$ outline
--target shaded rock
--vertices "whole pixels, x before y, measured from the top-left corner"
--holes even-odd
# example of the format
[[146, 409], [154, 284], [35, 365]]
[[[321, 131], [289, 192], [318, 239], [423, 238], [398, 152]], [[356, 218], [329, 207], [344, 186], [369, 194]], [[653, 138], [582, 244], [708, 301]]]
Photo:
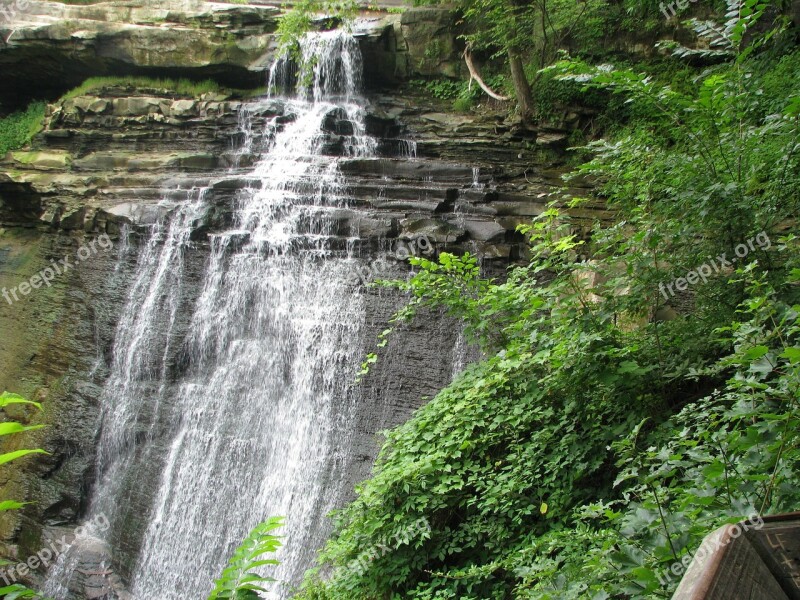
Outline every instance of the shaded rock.
[[180, 100], [173, 102], [169, 109], [169, 115], [177, 117], [189, 117], [197, 115], [197, 102], [192, 100]]
[[[271, 33], [275, 31], [280, 10], [274, 7], [200, 2], [186, 5], [179, 11], [145, 5], [105, 3], [86, 5], [67, 5], [36, 0], [29, 0], [25, 11], [14, 24], [0, 23], [0, 33], [5, 40], [14, 29], [14, 34], [8, 43], [0, 46], [0, 65], [6, 84], [0, 92], [0, 102], [14, 106], [24, 105], [31, 97], [57, 96], [89, 77], [134, 72], [141, 74], [149, 72], [156, 76], [189, 77], [196, 79], [211, 77], [231, 87], [250, 88], [260, 85], [271, 56]], [[142, 106], [125, 108], [131, 114], [141, 114]]]
[[557, 147], [566, 146], [568, 139], [568, 134], [563, 132], [550, 132], [544, 133], [540, 132], [536, 138], [536, 142], [537, 146], [548, 147]]
[[457, 32], [455, 11], [447, 8], [431, 7], [416, 7], [403, 12], [400, 27], [402, 39], [408, 54], [405, 70], [408, 75], [460, 77], [466, 69], [460, 60], [456, 37]]
[[135, 116], [148, 115], [159, 111], [160, 108], [158, 99], [147, 97], [127, 97], [113, 100], [112, 105], [114, 114], [124, 116]]
[[447, 182], [457, 182], [466, 183], [472, 180], [472, 170], [462, 165], [441, 162], [415, 161], [391, 159], [349, 159], [340, 162], [340, 168], [344, 173], [351, 174], [373, 175], [383, 177], [394, 177], [412, 180], [427, 180], [438, 183]]
[[357, 236], [363, 238], [386, 238], [396, 235], [396, 225], [393, 219], [389, 218], [382, 218], [367, 216], [358, 216], [352, 220], [351, 229], [351, 235]]
[[478, 244], [478, 249], [481, 256], [485, 259], [508, 259], [512, 257], [512, 246], [509, 244]]
[[504, 239], [506, 232], [506, 228], [494, 221], [464, 220], [462, 223], [463, 227], [473, 239], [486, 242], [499, 241]]
[[414, 239], [423, 236], [427, 237], [432, 243], [444, 243], [455, 242], [464, 237], [465, 230], [449, 223], [433, 219], [422, 218], [420, 219], [411, 218], [400, 221], [401, 232], [399, 237], [402, 239]]
[[75, 210], [71, 210], [67, 212], [61, 217], [59, 225], [63, 229], [69, 230], [74, 229], [83, 229], [87, 211], [85, 207], [80, 208]]
[[420, 116], [424, 120], [430, 121], [449, 128], [454, 129], [467, 124], [474, 124], [475, 120], [471, 117], [455, 113], [425, 113]]

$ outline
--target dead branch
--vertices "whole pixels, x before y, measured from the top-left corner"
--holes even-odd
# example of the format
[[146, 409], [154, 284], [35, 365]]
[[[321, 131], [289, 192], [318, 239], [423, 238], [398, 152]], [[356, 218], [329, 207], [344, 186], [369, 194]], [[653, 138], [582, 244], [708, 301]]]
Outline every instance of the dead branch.
[[466, 48], [464, 52], [464, 58], [471, 77], [471, 80], [474, 79], [485, 93], [496, 100], [505, 101], [511, 100], [510, 97], [500, 95], [493, 91], [482, 79], [472, 60], [472, 56], [469, 48]]

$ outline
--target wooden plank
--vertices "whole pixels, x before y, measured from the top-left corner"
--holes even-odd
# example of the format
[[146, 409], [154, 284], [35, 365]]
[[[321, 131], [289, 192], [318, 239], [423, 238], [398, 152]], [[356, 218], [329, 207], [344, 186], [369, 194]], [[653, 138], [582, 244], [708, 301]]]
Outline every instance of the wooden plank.
[[722, 527], [706, 536], [674, 595], [672, 600], [800, 600], [800, 512], [791, 514], [766, 517], [756, 523], [752, 521]]
[[673, 600], [789, 600], [753, 546], [734, 525], [727, 525], [707, 535], [701, 546], [712, 550], [702, 553], [698, 552], [673, 596]]
[[757, 530], [752, 530], [746, 534], [761, 558], [787, 595], [792, 600], [800, 600], [800, 514], [793, 513], [764, 518], [764, 526]]

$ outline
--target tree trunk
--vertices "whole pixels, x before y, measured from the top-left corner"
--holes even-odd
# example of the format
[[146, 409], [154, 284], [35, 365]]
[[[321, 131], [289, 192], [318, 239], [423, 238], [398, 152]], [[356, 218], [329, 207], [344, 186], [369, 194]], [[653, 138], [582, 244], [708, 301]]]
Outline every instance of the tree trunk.
[[520, 56], [512, 50], [508, 50], [508, 54], [512, 79], [518, 104], [520, 115], [524, 124], [531, 124], [535, 107], [531, 88], [524, 71], [524, 65]]

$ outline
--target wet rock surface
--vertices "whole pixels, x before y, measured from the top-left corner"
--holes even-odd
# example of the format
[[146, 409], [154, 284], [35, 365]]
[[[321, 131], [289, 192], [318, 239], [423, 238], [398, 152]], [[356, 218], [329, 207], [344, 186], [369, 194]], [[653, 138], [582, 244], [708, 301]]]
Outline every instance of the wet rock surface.
[[[284, 7], [282, 3], [258, 1], [248, 4], [217, 3], [195, 0], [156, 2], [149, 0], [131, 0], [125, 3], [100, 2], [89, 5], [65, 4], [43, 0], [28, 0], [23, 11], [10, 6], [14, 18], [0, 20], [0, 70], [4, 75], [4, 85], [0, 92], [0, 108], [11, 109], [22, 106], [32, 98], [55, 98], [92, 76], [131, 75], [214, 80], [228, 87], [249, 89], [266, 84], [266, 72], [274, 59], [278, 43], [274, 35]], [[457, 38], [455, 13], [449, 8], [426, 7], [406, 10], [401, 14], [382, 12], [365, 12], [354, 32], [363, 49], [366, 81], [371, 86], [391, 85], [419, 76], [457, 76], [464, 70]], [[85, 100], [81, 108], [100, 113], [108, 109], [104, 101]], [[174, 117], [193, 109], [190, 101], [175, 107]], [[133, 99], [130, 104], [137, 113], [142, 109], [141, 101]]]
[[[107, 235], [114, 245], [79, 262], [44, 288], [10, 301], [0, 298], [0, 389], [14, 390], [45, 403], [44, 415], [27, 414], [14, 417], [48, 425], [27, 439], [51, 453], [39, 460], [19, 461], [0, 478], [0, 497], [31, 501], [23, 512], [0, 514], [0, 554], [22, 560], [38, 551], [54, 533], [75, 526], [86, 513], [93, 481], [102, 389], [108, 376], [116, 329], [149, 227], [204, 186], [210, 209], [192, 230], [193, 253], [186, 259], [186, 287], [174, 335], [184, 337], [210, 256], [209, 234], [230, 229], [240, 191], [262, 185], [250, 170], [259, 157], [243, 152], [245, 135], [261, 143], [296, 119], [289, 104], [281, 100], [248, 99], [225, 92], [189, 97], [169, 89], [110, 86], [49, 105], [45, 129], [29, 148], [0, 157], [0, 290], [13, 290], [53, 264]], [[437, 7], [370, 17], [356, 33], [364, 56], [368, 96], [366, 133], [375, 138], [379, 156], [369, 159], [346, 157], [354, 126], [342, 111], [331, 111], [321, 129], [326, 154], [338, 157], [347, 184], [332, 213], [333, 249], [356, 248], [367, 268], [353, 276], [353, 287], [378, 278], [404, 277], [409, 271], [399, 250], [424, 237], [431, 253], [472, 251], [482, 256], [487, 273], [501, 275], [510, 262], [524, 259], [525, 243], [516, 226], [541, 213], [548, 202], [586, 194], [590, 186], [574, 182], [563, 190], [563, 140], [585, 115], [574, 114], [547, 132], [530, 131], [495, 111], [456, 114], [410, 87], [385, 91], [415, 76], [457, 75], [462, 67], [451, 12]], [[199, 3], [180, 10], [137, 3], [76, 6], [34, 1], [7, 45], [0, 45], [0, 65], [8, 84], [0, 97], [5, 107], [25, 99], [35, 89], [56, 95], [90, 75], [119, 74], [206, 77], [240, 87], [263, 81], [274, 50], [275, 7]], [[448, 383], [454, 372], [475, 357], [454, 323], [439, 313], [400, 328], [363, 384], [357, 434], [342, 448], [349, 489], [368, 474], [380, 443], [374, 433], [405, 421], [414, 409]], [[79, 577], [69, 584], [73, 598], [125, 598], [124, 586], [136, 557], [167, 448], [157, 432], [142, 448], [154, 457], [149, 472], [138, 472], [122, 484], [129, 498], [108, 538], [115, 550], [89, 542], [81, 547]], [[367, 330], [362, 354], [366, 354], [403, 298], [389, 289], [365, 289]], [[177, 386], [187, 367], [179, 342], [165, 358], [166, 386]], [[610, 217], [601, 205], [588, 204], [579, 215], [589, 221]], [[243, 132], [238, 123], [246, 112], [253, 127]], [[341, 482], [322, 482], [332, 489], [341, 489]], [[27, 578], [37, 584], [41, 569]], [[232, 245], [248, 242], [244, 232]]]
[[[116, 323], [123, 308], [148, 227], [204, 185], [211, 208], [191, 234], [196, 251], [187, 260], [186, 306], [177, 313], [185, 322], [197, 298], [210, 251], [209, 234], [231, 228], [239, 190], [261, 185], [249, 170], [257, 157], [242, 153], [241, 111], [253, 116], [252, 136], [268, 137], [292, 121], [292, 112], [282, 100], [244, 100], [216, 93], [188, 99], [165, 90], [134, 90], [107, 88], [49, 107], [46, 127], [32, 149], [8, 154], [0, 163], [0, 288], [12, 289], [62, 257], [76, 255], [80, 248], [107, 235], [115, 247], [93, 255], [40, 291], [10, 303], [0, 299], [0, 324], [5, 343], [0, 355], [0, 388], [17, 390], [45, 402], [44, 429], [31, 438], [52, 454], [42, 460], [21, 463], [0, 485], [3, 495], [34, 502], [20, 515], [4, 514], [0, 522], [4, 554], [25, 557], [37, 552], [44, 528], [75, 525], [85, 513], [94, 473], [96, 440], [102, 388], [110, 365]], [[515, 228], [543, 211], [546, 203], [568, 194], [585, 195], [587, 188], [562, 189], [563, 157], [554, 154], [549, 163], [527, 151], [526, 137], [498, 129], [497, 118], [483, 115], [451, 116], [422, 101], [372, 94], [367, 107], [367, 129], [376, 139], [380, 156], [370, 159], [340, 157], [340, 169], [346, 177], [345, 196], [335, 201], [332, 232], [342, 250], [353, 245], [368, 264], [423, 236], [431, 244], [431, 251], [476, 252], [484, 258], [487, 272], [501, 274], [509, 263], [524, 257], [524, 240]], [[395, 335], [374, 373], [365, 380], [358, 435], [347, 442], [349, 488], [367, 476], [379, 444], [374, 433], [406, 420], [425, 396], [431, 396], [449, 382], [453, 365], [463, 365], [471, 354], [451, 320], [435, 314]], [[149, 473], [140, 472], [123, 484], [129, 491], [123, 517], [108, 536], [115, 550], [110, 563], [123, 582], [129, 576], [159, 476], [160, 463], [156, 458]], [[369, 290], [364, 355], [403, 299], [389, 290]], [[328, 153], [337, 156], [345, 149], [352, 124], [334, 110], [321, 129]], [[405, 275], [408, 269], [399, 253], [352, 280], [358, 287], [373, 279]], [[86, 568], [94, 574], [75, 584], [74, 598], [88, 597], [105, 589], [102, 569]], [[166, 360], [167, 385], [175, 385], [187, 368], [177, 343]], [[609, 217], [601, 206], [584, 208], [586, 220]], [[155, 436], [146, 449], [156, 457], [169, 451]], [[189, 323], [179, 322], [177, 336], [184, 335]], [[88, 553], [87, 564], [95, 561], [97, 548]]]

